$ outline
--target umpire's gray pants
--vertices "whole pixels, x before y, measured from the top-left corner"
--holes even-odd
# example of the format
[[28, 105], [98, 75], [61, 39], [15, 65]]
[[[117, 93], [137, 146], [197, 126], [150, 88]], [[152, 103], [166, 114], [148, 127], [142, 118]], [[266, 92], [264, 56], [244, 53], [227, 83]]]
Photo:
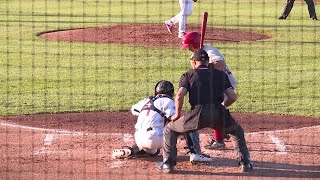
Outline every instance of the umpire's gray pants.
[[[202, 106], [199, 119], [199, 123], [198, 130], [206, 127], [211, 128], [217, 129], [223, 132], [225, 132], [231, 136], [234, 147], [235, 154], [237, 159], [239, 163], [241, 162], [250, 163], [250, 157], [248, 149], [245, 140], [244, 136], [244, 132], [242, 128], [233, 118], [230, 114], [228, 110], [224, 108], [222, 108], [222, 117], [224, 121], [223, 125], [219, 124], [219, 120], [215, 120], [214, 118], [218, 117], [217, 114], [213, 115], [215, 113], [221, 110], [221, 108], [216, 109], [212, 110], [212, 106]], [[164, 130], [164, 135], [163, 158], [163, 163], [167, 164], [171, 166], [175, 166], [176, 164], [177, 150], [176, 145], [178, 136], [183, 133], [196, 131], [198, 129], [190, 130], [185, 130], [185, 117], [183, 116], [177, 120], [169, 122], [166, 126]]]
[[194, 131], [192, 132], [187, 133], [183, 136], [185, 137], [186, 144], [191, 154], [192, 153], [197, 154], [201, 154], [201, 149], [200, 144], [199, 133], [198, 131]]

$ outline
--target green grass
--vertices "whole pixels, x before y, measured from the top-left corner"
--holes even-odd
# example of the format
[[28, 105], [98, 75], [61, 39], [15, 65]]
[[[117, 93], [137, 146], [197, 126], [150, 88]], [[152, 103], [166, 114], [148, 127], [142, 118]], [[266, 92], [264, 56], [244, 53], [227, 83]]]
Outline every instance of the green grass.
[[[178, 2], [170, 0], [165, 1], [151, 0], [107, 1], [70, 1], [11, 0], [1, 2], [0, 15], [0, 115], [67, 112], [127, 110], [140, 99], [153, 93], [154, 84], [161, 79], [167, 79], [171, 81], [177, 86], [181, 74], [189, 69], [189, 51], [179, 51], [179, 47], [173, 48], [153, 48], [87, 43], [46, 41], [35, 35], [40, 32], [61, 29], [80, 28], [122, 23], [162, 23], [179, 11]], [[319, 61], [320, 53], [320, 34], [316, 32], [320, 27], [319, 23], [309, 19], [306, 4], [296, 3], [287, 21], [281, 21], [277, 19], [283, 8], [284, 2], [256, 0], [254, 1], [228, 0], [226, 1], [200, 1], [194, 4], [194, 11], [188, 20], [188, 24], [200, 24], [202, 11], [209, 11], [208, 25], [218, 27], [265, 33], [273, 37], [271, 39], [254, 42], [229, 43], [225, 44], [212, 44], [221, 50], [225, 56], [229, 65], [239, 82], [237, 91], [239, 99], [232, 107], [232, 111], [300, 115], [319, 117], [320, 113], [320, 77], [320, 65]], [[317, 4], [316, 9], [320, 8]]]

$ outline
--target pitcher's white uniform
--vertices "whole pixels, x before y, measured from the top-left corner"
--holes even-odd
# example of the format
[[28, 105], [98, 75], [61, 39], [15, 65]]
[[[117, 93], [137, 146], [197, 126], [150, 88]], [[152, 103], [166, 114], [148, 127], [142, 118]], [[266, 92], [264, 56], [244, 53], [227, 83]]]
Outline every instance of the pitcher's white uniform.
[[180, 12], [175, 16], [170, 19], [171, 20], [165, 21], [171, 25], [175, 24], [179, 22], [179, 26], [178, 33], [179, 31], [179, 36], [183, 35], [183, 33], [186, 33], [186, 29], [187, 17], [192, 14], [193, 10], [193, 0], [179, 0], [180, 10]]
[[[143, 149], [148, 153], [152, 154], [156, 152], [158, 148], [162, 148], [163, 144], [163, 139], [164, 119], [159, 113], [153, 110], [145, 110], [147, 109], [142, 110], [146, 104], [150, 101], [150, 98], [145, 98], [136, 104], [132, 106], [131, 111], [132, 114], [139, 117], [135, 126], [135, 141], [140, 150]], [[153, 105], [163, 113], [167, 118], [175, 114], [175, 104], [173, 100], [166, 96], [162, 96], [161, 94], [156, 96], [158, 98], [154, 101]]]
[[203, 48], [207, 53], [209, 57], [209, 63], [211, 63], [219, 61], [224, 61], [226, 65], [225, 66], [223, 70], [228, 76], [230, 82], [233, 88], [236, 89], [237, 85], [237, 83], [236, 79], [232, 73], [227, 65], [223, 56], [217, 49], [211, 46], [205, 45], [204, 44]]

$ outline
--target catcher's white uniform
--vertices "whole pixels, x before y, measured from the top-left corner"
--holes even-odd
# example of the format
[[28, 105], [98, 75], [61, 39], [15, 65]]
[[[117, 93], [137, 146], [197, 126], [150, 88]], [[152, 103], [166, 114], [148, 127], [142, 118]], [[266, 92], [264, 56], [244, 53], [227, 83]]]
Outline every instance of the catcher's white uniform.
[[[135, 126], [136, 131], [134, 135], [136, 144], [139, 148], [144, 150], [148, 153], [152, 154], [156, 152], [158, 148], [162, 148], [163, 144], [163, 138], [164, 120], [163, 116], [159, 113], [151, 109], [153, 108], [146, 108], [145, 105], [150, 106], [148, 103], [150, 100], [150, 98], [145, 98], [136, 104], [132, 106], [131, 111], [132, 114], [139, 117]], [[156, 96], [156, 99], [153, 103], [154, 107], [161, 111], [167, 118], [175, 114], [175, 105], [174, 101], [170, 98], [161, 94]]]

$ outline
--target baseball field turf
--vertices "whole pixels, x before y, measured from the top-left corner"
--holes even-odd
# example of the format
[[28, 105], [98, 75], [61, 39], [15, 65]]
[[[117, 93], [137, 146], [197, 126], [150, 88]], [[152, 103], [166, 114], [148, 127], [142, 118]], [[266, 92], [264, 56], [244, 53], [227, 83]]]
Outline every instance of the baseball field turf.
[[[177, 87], [180, 75], [189, 68], [190, 51], [180, 51], [178, 47], [174, 48], [156, 47], [142, 47], [123, 44], [110, 44], [88, 43], [56, 41], [47, 41], [37, 36], [39, 33], [58, 30], [83, 28], [128, 23], [155, 23], [162, 24], [165, 20], [179, 12], [179, 6], [177, 0], [166, 0], [162, 1], [154, 0], [91, 0], [81, 1], [65, 0], [61, 1], [41, 0], [1, 0], [0, 13], [0, 105], [0, 115], [10, 115], [44, 113], [96, 111], [110, 111], [127, 110], [136, 102], [142, 98], [153, 93], [153, 85], [161, 79], [171, 80]], [[273, 114], [301, 115], [320, 117], [320, 35], [319, 31], [320, 21], [309, 20], [306, 4], [297, 2], [287, 20], [278, 20], [277, 17], [281, 14], [284, 2], [273, 0], [268, 1], [260, 0], [233, 0], [221, 1], [199, 0], [194, 6], [194, 11], [188, 20], [188, 24], [200, 24], [202, 11], [209, 12], [208, 26], [268, 34], [271, 38], [259, 41], [223, 43], [210, 44], [219, 49], [226, 58], [229, 65], [239, 84], [237, 90], [238, 100], [231, 108], [233, 112], [249, 112]], [[315, 8], [319, 11], [320, 7], [317, 3]]]

